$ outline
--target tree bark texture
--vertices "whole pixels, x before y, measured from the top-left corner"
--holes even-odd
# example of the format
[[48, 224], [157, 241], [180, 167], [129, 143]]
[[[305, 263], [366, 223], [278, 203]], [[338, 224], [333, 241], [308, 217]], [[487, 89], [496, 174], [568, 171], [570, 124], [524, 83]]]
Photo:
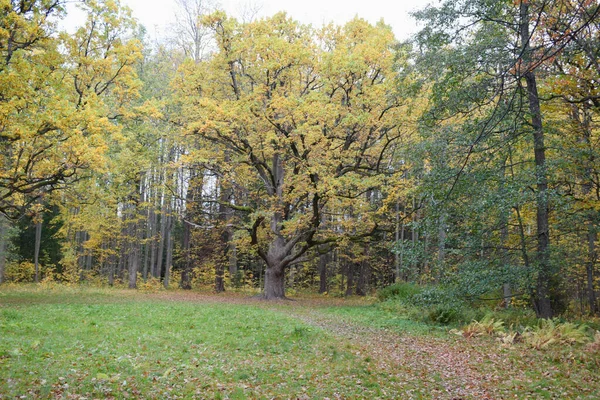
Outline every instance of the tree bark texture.
[[41, 244], [42, 222], [42, 216], [37, 216], [38, 220], [35, 225], [35, 236], [34, 253], [35, 275], [35, 282], [38, 283], [40, 279], [39, 256], [40, 248]]
[[0, 285], [4, 282], [5, 271], [7, 251], [8, 245], [8, 224], [4, 217], [0, 216]]
[[543, 318], [552, 318], [554, 314], [550, 294], [550, 290], [553, 274], [549, 251], [550, 244], [549, 227], [548, 184], [546, 165], [546, 152], [544, 140], [544, 134], [540, 102], [535, 73], [531, 58], [532, 49], [530, 44], [529, 15], [529, 2], [522, 1], [520, 5], [520, 36], [522, 48], [522, 61], [526, 85], [531, 123], [533, 130], [534, 152], [536, 171], [536, 213], [537, 235], [537, 261], [538, 275], [536, 287], [536, 296], [534, 300], [537, 316]]

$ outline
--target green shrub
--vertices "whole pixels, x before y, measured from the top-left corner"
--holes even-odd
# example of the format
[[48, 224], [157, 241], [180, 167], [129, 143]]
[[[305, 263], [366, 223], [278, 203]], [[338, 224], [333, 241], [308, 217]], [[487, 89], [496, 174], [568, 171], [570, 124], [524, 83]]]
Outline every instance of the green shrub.
[[428, 311], [428, 318], [430, 322], [446, 325], [453, 323], [458, 322], [464, 319], [463, 317], [461, 308], [455, 306], [451, 304], [440, 304], [435, 306], [430, 307]]
[[430, 286], [424, 288], [418, 293], [408, 299], [413, 305], [421, 307], [428, 308], [435, 306], [450, 306], [454, 308], [464, 307], [465, 303], [457, 294], [454, 289], [440, 286]]
[[499, 310], [495, 311], [494, 315], [496, 319], [502, 319], [505, 323], [506, 326], [513, 326], [518, 329], [522, 330], [524, 328], [529, 327], [533, 327], [538, 325], [538, 319], [536, 316], [534, 311], [530, 309], [516, 308], [510, 308], [512, 309]]
[[381, 302], [392, 299], [397, 300], [407, 300], [420, 293], [421, 289], [418, 285], [410, 283], [397, 283], [388, 286], [382, 289], [377, 292], [377, 297]]

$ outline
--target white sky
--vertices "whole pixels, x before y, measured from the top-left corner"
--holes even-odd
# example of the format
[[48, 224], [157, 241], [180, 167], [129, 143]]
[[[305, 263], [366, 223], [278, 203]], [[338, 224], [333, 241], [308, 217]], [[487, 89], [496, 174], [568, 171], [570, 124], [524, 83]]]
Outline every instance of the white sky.
[[[342, 24], [358, 15], [372, 23], [378, 22], [382, 17], [387, 25], [391, 25], [396, 36], [399, 40], [408, 39], [411, 34], [416, 32], [417, 27], [409, 12], [425, 7], [431, 0], [304, 0], [217, 0], [227, 14], [240, 17], [247, 6], [259, 7], [258, 16], [268, 16], [280, 11], [286, 11], [291, 17], [304, 23], [309, 23], [317, 27], [332, 21], [338, 24]], [[133, 11], [134, 16], [147, 30], [150, 35], [161, 37], [168, 28], [169, 23], [174, 22], [175, 8], [175, 0], [121, 0], [122, 4], [129, 6]], [[82, 16], [70, 11], [64, 26], [69, 27], [79, 25], [81, 21], [76, 21]]]

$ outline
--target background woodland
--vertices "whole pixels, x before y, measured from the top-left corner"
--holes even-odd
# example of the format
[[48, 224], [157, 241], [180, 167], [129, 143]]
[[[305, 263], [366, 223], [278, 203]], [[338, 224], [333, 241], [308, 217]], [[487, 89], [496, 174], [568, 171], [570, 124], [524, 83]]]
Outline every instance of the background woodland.
[[64, 0], [0, 1], [0, 283], [33, 281], [125, 285], [131, 288], [153, 285], [190, 289], [211, 286], [218, 292], [234, 288], [258, 288], [267, 300], [300, 290], [341, 295], [366, 295], [398, 281], [421, 285], [420, 301], [435, 304], [487, 301], [499, 306], [532, 307], [538, 316], [599, 313], [598, 233], [600, 221], [600, 6], [594, 0], [443, 0], [414, 14], [423, 28], [410, 42], [400, 43], [383, 22], [373, 25], [357, 17], [344, 25], [306, 26], [281, 13], [267, 18], [231, 18], [204, 0], [178, 0], [178, 21], [170, 36], [153, 43], [118, 0], [86, 0], [79, 3], [87, 18], [73, 34], [57, 28], [66, 11]]

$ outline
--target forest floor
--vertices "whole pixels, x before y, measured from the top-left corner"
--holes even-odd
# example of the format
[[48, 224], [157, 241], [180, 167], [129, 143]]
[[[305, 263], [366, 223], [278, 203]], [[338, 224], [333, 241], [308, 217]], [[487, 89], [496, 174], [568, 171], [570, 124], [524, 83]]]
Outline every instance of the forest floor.
[[600, 399], [600, 378], [598, 371], [574, 356], [573, 349], [533, 350], [522, 344], [504, 345], [489, 337], [467, 339], [449, 333], [447, 328], [414, 322], [380, 309], [367, 300], [301, 296], [293, 301], [264, 302], [243, 294], [229, 293], [217, 295], [193, 292], [171, 291], [144, 293], [120, 290], [69, 288], [46, 290], [29, 287], [0, 287], [0, 398], [118, 398], [325, 399], [371, 398], [394, 399], [492, 399], [525, 398]]

